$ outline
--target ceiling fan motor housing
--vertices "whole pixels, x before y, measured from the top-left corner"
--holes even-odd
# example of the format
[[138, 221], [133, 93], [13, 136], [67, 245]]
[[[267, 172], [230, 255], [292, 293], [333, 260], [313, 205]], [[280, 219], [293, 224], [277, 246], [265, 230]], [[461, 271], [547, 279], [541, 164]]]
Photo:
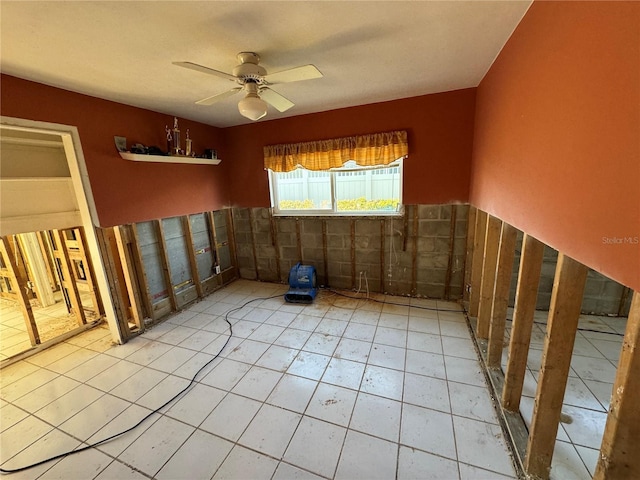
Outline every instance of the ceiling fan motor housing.
[[238, 77], [238, 83], [243, 84], [248, 81], [260, 84], [264, 84], [265, 82], [264, 77], [267, 73], [265, 68], [259, 65], [260, 58], [256, 53], [250, 52], [242, 52], [237, 55], [237, 60], [241, 63], [233, 69], [233, 75]]

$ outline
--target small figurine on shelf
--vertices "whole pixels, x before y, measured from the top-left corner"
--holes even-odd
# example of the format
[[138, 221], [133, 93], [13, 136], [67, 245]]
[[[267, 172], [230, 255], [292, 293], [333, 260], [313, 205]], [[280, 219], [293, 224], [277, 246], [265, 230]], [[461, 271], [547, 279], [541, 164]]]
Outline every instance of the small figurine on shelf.
[[185, 155], [188, 156], [192, 156], [193, 152], [192, 151], [192, 141], [190, 138], [189, 133], [189, 129], [186, 130], [185, 147]]
[[178, 121], [177, 117], [174, 117], [173, 140], [174, 141], [173, 146], [173, 152], [171, 152], [175, 155], [181, 155], [182, 152], [180, 146], [180, 131], [178, 127]]
[[172, 140], [173, 140], [171, 131], [168, 127], [168, 125], [165, 126], [167, 145], [167, 155], [171, 155], [172, 153]]

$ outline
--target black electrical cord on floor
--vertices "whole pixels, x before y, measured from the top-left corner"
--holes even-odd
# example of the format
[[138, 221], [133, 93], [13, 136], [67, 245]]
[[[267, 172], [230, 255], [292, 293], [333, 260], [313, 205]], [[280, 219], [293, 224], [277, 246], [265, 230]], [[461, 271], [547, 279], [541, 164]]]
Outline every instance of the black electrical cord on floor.
[[229, 336], [222, 347], [215, 356], [204, 364], [193, 376], [189, 384], [179, 392], [159, 407], [158, 407], [144, 417], [134, 425], [121, 432], [117, 433], [97, 442], [85, 446], [81, 448], [65, 452], [54, 456], [29, 465], [14, 469], [8, 469], [0, 468], [0, 474], [7, 474], [15, 473], [27, 470], [51, 461], [66, 457], [98, 446], [108, 442], [129, 432], [136, 428], [162, 409], [180, 397], [193, 387], [196, 381], [197, 376], [210, 365], [213, 361], [217, 359], [226, 347], [233, 335], [232, 325], [228, 318], [229, 314], [240, 310], [251, 303], [260, 300], [266, 300], [282, 296], [279, 294], [270, 297], [256, 298], [246, 302], [242, 306], [236, 307], [226, 312], [224, 319], [228, 325], [229, 329]]

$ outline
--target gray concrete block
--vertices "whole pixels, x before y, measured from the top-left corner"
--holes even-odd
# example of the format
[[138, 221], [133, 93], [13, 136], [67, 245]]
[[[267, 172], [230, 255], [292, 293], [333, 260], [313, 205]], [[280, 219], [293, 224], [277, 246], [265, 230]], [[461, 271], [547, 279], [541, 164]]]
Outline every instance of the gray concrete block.
[[324, 256], [322, 247], [307, 247], [303, 246], [302, 250], [305, 261], [310, 261], [312, 260], [321, 263], [323, 263]]
[[457, 204], [456, 206], [457, 214], [457, 218], [461, 218], [468, 219], [469, 209], [470, 206], [467, 204]]
[[283, 217], [276, 217], [276, 228], [278, 232], [289, 233], [294, 233], [295, 235], [296, 229], [296, 224], [295, 219], [291, 218]]
[[259, 219], [255, 219], [253, 223], [253, 228], [254, 232], [270, 232], [271, 230], [271, 225], [269, 221], [270, 220]]
[[298, 247], [292, 247], [280, 246], [280, 258], [284, 260], [288, 260], [294, 264], [300, 261], [299, 256]]
[[337, 235], [350, 236], [351, 230], [350, 220], [346, 219], [332, 219], [327, 222], [327, 234], [333, 235]]
[[420, 283], [416, 285], [416, 291], [417, 295], [423, 297], [440, 299], [444, 298], [445, 289], [445, 285]]
[[370, 250], [356, 249], [355, 255], [356, 263], [368, 264], [369, 265], [376, 264], [380, 263], [380, 250]]
[[418, 268], [423, 269], [446, 269], [448, 265], [448, 254], [432, 253], [420, 253], [417, 258], [417, 264]]
[[330, 236], [329, 233], [326, 237], [327, 241], [327, 247], [330, 249], [341, 249], [346, 247], [350, 247], [350, 239], [348, 236], [332, 234]]
[[258, 220], [262, 219], [267, 221], [268, 223], [271, 216], [270, 213], [270, 208], [258, 207], [256, 208], [252, 208], [252, 214], [254, 218], [254, 219]]
[[327, 260], [330, 262], [351, 262], [351, 253], [350, 249], [327, 249]]
[[355, 232], [356, 236], [375, 236], [379, 237], [380, 233], [380, 225], [379, 221], [375, 220], [367, 219], [369, 220], [355, 220]]
[[416, 276], [417, 282], [422, 283], [430, 283], [445, 284], [446, 277], [447, 273], [447, 269], [437, 269], [419, 269]]
[[248, 279], [249, 280], [255, 280], [257, 279], [257, 275], [254, 269], [244, 268], [239, 268], [239, 272], [240, 278]]
[[283, 232], [278, 232], [277, 237], [277, 242], [279, 246], [284, 247], [293, 247], [297, 246], [297, 236], [295, 233]]
[[440, 219], [450, 219], [452, 215], [452, 205], [448, 204], [450, 205], [440, 205]]
[[270, 232], [266, 231], [268, 232], [255, 232], [254, 235], [256, 246], [259, 246], [260, 248], [264, 248], [265, 246], [272, 247], [272, 241], [271, 237]]
[[[386, 283], [387, 287], [386, 286], [387, 293], [400, 296], [401, 295], [406, 296], [411, 290], [411, 283], [404, 281], [391, 281]], [[399, 298], [397, 303], [400, 303], [401, 301]]]
[[454, 244], [454, 254], [461, 255], [466, 255], [466, 247], [467, 249], [466, 243], [466, 239], [461, 239], [464, 241], [459, 241], [457, 238]]
[[426, 253], [429, 252], [434, 252], [436, 249], [435, 245], [436, 237], [418, 237], [418, 241], [417, 248], [419, 253], [422, 252]]
[[237, 219], [234, 223], [234, 231], [238, 233], [249, 233], [251, 232], [251, 228], [250, 223], [248, 219]]
[[361, 264], [356, 264], [356, 281], [359, 281], [360, 276], [360, 272], [363, 272], [363, 282], [366, 275], [366, 279], [370, 280], [374, 279], [378, 280], [380, 277], [380, 270], [379, 265]]
[[329, 284], [332, 288], [343, 289], [350, 289], [352, 286], [351, 278], [342, 276], [330, 276]]
[[463, 287], [455, 286], [451, 286], [450, 288], [449, 295], [449, 299], [452, 300], [460, 300], [463, 296]]
[[450, 233], [450, 222], [445, 220], [419, 220], [419, 235], [423, 236], [432, 237], [436, 236], [439, 237], [449, 237]]
[[234, 222], [237, 220], [246, 219], [250, 218], [249, 217], [249, 210], [246, 208], [233, 208], [232, 210], [232, 214]]
[[419, 219], [438, 219], [440, 214], [440, 205], [419, 205], [418, 208]]
[[317, 234], [322, 235], [322, 219], [314, 218], [306, 218], [301, 220], [302, 225], [301, 226], [301, 232], [308, 234]]
[[316, 234], [302, 233], [301, 236], [302, 247], [309, 246], [320, 246], [322, 249], [322, 234]]
[[252, 247], [250, 243], [244, 243], [246, 244], [241, 244], [237, 245], [236, 251], [236, 255], [239, 257], [253, 257], [253, 251]]
[[455, 229], [455, 237], [457, 238], [461, 238], [466, 239], [467, 235], [468, 225], [468, 223], [466, 219], [460, 220], [459, 218], [456, 222]]
[[[449, 255], [450, 245], [450, 239], [449, 237], [445, 238], [440, 237], [436, 237], [435, 242], [435, 252]], [[466, 244], [465, 246], [465, 253], [466, 251]]]
[[379, 236], [355, 236], [355, 245], [356, 249], [376, 249], [379, 251], [381, 244]]

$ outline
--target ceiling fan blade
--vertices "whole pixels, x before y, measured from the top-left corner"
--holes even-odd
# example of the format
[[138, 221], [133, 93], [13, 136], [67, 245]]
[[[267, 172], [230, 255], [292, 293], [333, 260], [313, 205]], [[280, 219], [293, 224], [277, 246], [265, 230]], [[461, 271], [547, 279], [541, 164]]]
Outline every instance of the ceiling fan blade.
[[238, 92], [242, 90], [242, 87], [236, 87], [226, 92], [220, 93], [195, 102], [196, 104], [201, 105], [211, 105]]
[[294, 103], [289, 100], [283, 96], [268, 88], [264, 88], [260, 90], [260, 97], [279, 111], [283, 112], [294, 106]]
[[323, 77], [323, 74], [313, 65], [309, 64], [309, 65], [302, 66], [282, 71], [267, 75], [264, 77], [268, 84], [286, 83]]
[[230, 74], [216, 70], [197, 64], [190, 62], [172, 62], [174, 65], [189, 69], [216, 76], [227, 79], [232, 81], [236, 81], [236, 77]]

